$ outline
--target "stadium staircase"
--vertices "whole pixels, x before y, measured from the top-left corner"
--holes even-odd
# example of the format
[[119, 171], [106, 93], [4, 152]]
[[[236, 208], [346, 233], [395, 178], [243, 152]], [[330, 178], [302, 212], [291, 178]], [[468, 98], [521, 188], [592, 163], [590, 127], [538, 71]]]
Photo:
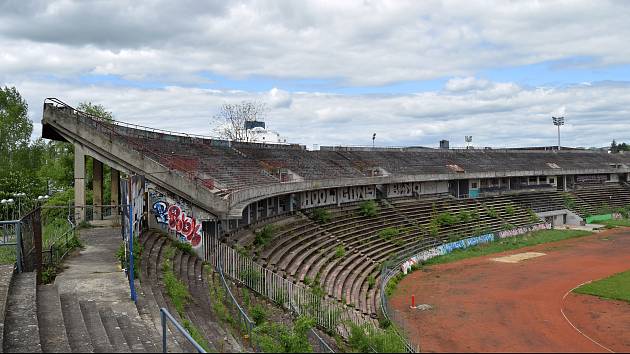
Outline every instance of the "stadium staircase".
[[156, 328], [146, 325], [133, 305], [87, 300], [82, 300], [74, 293], [60, 293], [56, 284], [36, 285], [36, 276], [34, 272], [11, 275], [13, 270], [11, 266], [11, 273], [2, 275], [3, 282], [11, 280], [7, 291], [2, 291], [1, 300], [6, 306], [6, 312], [3, 312], [3, 352], [71, 352], [75, 353], [92, 352], [129, 352], [140, 353], [160, 351], [160, 337]]
[[[160, 323], [158, 307], [165, 307], [181, 324], [188, 320], [203, 336], [211, 351], [220, 352], [241, 352], [248, 349], [243, 347], [239, 341], [229, 332], [214, 311], [209, 292], [210, 286], [220, 286], [214, 272], [208, 273], [203, 265], [203, 261], [196, 256], [185, 253], [173, 246], [171, 240], [159, 230], [149, 230], [141, 235], [140, 241], [143, 248], [141, 267], [141, 280], [139, 292], [142, 292], [146, 301], [140, 304], [141, 312], [147, 316], [156, 324]], [[166, 258], [165, 251], [167, 247], [172, 247], [175, 251], [174, 256], [170, 259], [173, 271], [177, 278], [186, 285], [191, 296], [189, 303], [184, 306], [184, 313], [180, 314], [170, 299], [164, 284], [163, 263]], [[179, 333], [170, 336], [186, 351], [194, 350]]]

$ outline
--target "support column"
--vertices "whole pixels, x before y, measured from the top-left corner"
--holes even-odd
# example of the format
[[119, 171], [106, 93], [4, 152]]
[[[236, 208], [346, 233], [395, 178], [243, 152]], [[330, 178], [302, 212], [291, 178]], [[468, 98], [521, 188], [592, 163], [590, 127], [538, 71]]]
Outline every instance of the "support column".
[[77, 224], [85, 220], [85, 156], [85, 151], [81, 145], [75, 143], [74, 148], [74, 198], [75, 210], [74, 208], [75, 223]]
[[[111, 170], [111, 192], [110, 205], [120, 205], [119, 197], [120, 193], [119, 194], [120, 186], [120, 172], [112, 167]], [[113, 206], [112, 211], [112, 215], [118, 215], [118, 208]]]
[[93, 203], [94, 207], [93, 212], [93, 220], [103, 220], [102, 214], [103, 196], [103, 163], [93, 158], [93, 181], [92, 185], [93, 195]]

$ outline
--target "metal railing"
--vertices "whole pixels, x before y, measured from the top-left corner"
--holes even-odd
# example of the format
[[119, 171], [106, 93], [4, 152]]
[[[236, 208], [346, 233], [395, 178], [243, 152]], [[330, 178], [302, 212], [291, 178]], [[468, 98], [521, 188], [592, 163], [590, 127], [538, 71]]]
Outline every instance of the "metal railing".
[[226, 279], [221, 264], [218, 264], [217, 269], [221, 280], [221, 284], [227, 294], [230, 300], [231, 307], [233, 311], [237, 312], [239, 319], [241, 323], [244, 327], [247, 333], [247, 337], [254, 348], [257, 349], [253, 339], [252, 334], [255, 324], [249, 317], [244, 308], [239, 304], [237, 300], [234, 296]]
[[189, 333], [183, 327], [169, 312], [166, 308], [160, 308], [161, 323], [162, 329], [162, 352], [167, 354], [167, 321], [172, 323], [175, 327], [193, 346], [199, 353], [206, 353], [203, 347], [195, 341]]

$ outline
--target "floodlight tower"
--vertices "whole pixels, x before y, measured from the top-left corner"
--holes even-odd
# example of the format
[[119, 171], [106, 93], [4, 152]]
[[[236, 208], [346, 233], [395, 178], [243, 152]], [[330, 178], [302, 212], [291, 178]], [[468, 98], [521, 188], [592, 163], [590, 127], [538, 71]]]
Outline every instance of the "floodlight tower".
[[561, 150], [560, 141], [560, 126], [564, 125], [564, 117], [552, 117], [553, 124], [556, 126], [557, 126], [558, 132], [558, 150]]
[[373, 146], [372, 146], [374, 150], [375, 144], [376, 133], [373, 133], [372, 139], [373, 143]]
[[470, 147], [470, 143], [472, 142], [472, 138], [474, 137], [470, 136], [465, 136], [466, 148], [467, 149], [471, 148]]

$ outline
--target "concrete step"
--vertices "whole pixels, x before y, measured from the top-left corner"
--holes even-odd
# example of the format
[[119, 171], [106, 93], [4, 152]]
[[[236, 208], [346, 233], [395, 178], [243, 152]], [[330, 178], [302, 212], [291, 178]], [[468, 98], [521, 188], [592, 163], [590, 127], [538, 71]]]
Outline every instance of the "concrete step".
[[13, 275], [14, 271], [14, 264], [8, 265], [0, 265], [0, 346], [4, 341], [4, 328], [6, 311], [7, 301], [8, 303], [9, 290]]
[[[132, 352], [132, 348], [129, 346], [115, 315], [111, 308], [107, 304], [102, 304], [98, 306], [97, 305], [100, 318], [107, 335], [107, 337], [113, 348], [114, 352], [119, 353], [127, 353]], [[144, 349], [140, 343], [139, 349]]]
[[15, 275], [9, 289], [9, 295], [6, 308], [3, 349], [4, 352], [42, 352], [36, 308], [37, 302], [36, 289], [36, 274], [33, 272]]
[[101, 320], [99, 312], [95, 302], [93, 301], [80, 301], [79, 303], [81, 311], [87, 331], [90, 337], [96, 353], [109, 353], [114, 351], [114, 348], [110, 342], [103, 324]]
[[37, 291], [37, 312], [39, 327], [40, 340], [42, 347], [42, 351], [48, 353], [65, 353], [71, 351], [64, 323], [60, 297], [56, 286], [52, 284], [47, 285], [39, 285]]
[[160, 338], [156, 337], [151, 329], [147, 329], [144, 325], [131, 320], [126, 316], [116, 315], [117, 321], [120, 327], [128, 345], [133, 353], [156, 353], [161, 351], [161, 347]]
[[73, 353], [90, 353], [94, 352], [94, 347], [84, 321], [79, 302], [74, 294], [65, 293], [60, 295], [63, 317], [70, 348]]

